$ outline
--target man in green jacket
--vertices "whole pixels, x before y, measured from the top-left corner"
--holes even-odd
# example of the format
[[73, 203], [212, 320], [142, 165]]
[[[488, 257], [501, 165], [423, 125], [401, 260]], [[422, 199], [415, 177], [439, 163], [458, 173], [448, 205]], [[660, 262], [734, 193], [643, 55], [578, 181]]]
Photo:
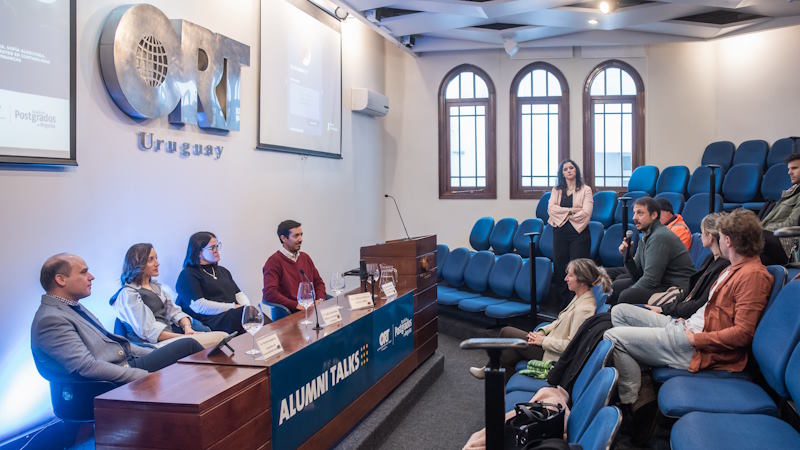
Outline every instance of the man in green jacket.
[[[787, 159], [788, 172], [791, 182], [790, 188], [782, 192], [780, 200], [776, 202], [762, 219], [762, 227], [766, 232], [765, 237], [768, 241], [775, 238], [770, 236], [772, 232], [780, 228], [797, 225], [800, 218], [800, 179], [800, 153], [793, 153]], [[786, 255], [790, 252], [794, 239], [792, 238], [786, 238], [780, 240]]]
[[670, 287], [675, 286], [685, 291], [688, 289], [690, 276], [696, 271], [687, 249], [676, 235], [659, 222], [660, 209], [657, 202], [649, 197], [640, 197], [635, 202], [633, 208], [634, 213], [633, 220], [635, 226], [643, 235], [633, 258], [627, 258], [630, 244], [624, 239], [619, 248], [625, 262], [625, 271], [617, 276], [612, 285], [612, 293], [609, 299], [610, 304], [623, 303], [646, 304], [653, 293], [666, 291]]

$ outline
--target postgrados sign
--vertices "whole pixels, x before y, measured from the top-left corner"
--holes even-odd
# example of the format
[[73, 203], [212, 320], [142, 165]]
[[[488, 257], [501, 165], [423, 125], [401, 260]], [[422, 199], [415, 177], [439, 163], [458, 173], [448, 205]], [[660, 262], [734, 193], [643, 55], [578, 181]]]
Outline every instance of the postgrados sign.
[[195, 124], [203, 128], [238, 131], [240, 126], [240, 87], [241, 67], [250, 64], [250, 47], [198, 25], [181, 19], [171, 20], [156, 7], [146, 4], [120, 6], [114, 9], [105, 22], [99, 44], [100, 64], [104, 82], [115, 103], [129, 116], [139, 119], [157, 118], [167, 115], [171, 124]]

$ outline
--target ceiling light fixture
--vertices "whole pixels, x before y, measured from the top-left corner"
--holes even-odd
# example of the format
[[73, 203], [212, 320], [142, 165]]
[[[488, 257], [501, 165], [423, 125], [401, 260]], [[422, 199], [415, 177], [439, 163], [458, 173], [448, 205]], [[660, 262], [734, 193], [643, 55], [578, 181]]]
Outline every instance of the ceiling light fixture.
[[608, 14], [611, 10], [611, 5], [609, 1], [604, 0], [599, 3], [599, 10], [604, 14]]
[[599, 23], [598, 20], [594, 19], [590, 19], [586, 22], [591, 25], [597, 25]]

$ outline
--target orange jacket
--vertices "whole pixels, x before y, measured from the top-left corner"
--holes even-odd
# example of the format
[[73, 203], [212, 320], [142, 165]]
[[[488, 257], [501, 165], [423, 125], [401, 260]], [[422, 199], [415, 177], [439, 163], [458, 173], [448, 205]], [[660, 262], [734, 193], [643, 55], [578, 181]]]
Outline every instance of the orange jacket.
[[690, 230], [684, 221], [680, 214], [675, 214], [672, 221], [665, 226], [678, 236], [687, 249], [691, 248], [692, 239], [692, 235]]

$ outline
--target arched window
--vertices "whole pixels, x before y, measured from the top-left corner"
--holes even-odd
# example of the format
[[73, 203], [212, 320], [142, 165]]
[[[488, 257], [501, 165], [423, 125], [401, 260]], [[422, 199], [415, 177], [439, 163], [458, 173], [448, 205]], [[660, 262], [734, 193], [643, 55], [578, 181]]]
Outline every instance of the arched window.
[[540, 198], [543, 191], [549, 191], [557, 182], [557, 172], [560, 161], [569, 157], [569, 136], [568, 87], [565, 77], [555, 66], [542, 62], [536, 62], [526, 66], [517, 74], [512, 82], [510, 95], [511, 101], [511, 181], [510, 194], [512, 199], [533, 198]]
[[485, 72], [476, 66], [465, 64], [452, 69], [444, 78], [439, 91], [439, 198], [496, 198], [496, 186], [495, 89], [491, 80]]
[[595, 67], [587, 78], [584, 88], [584, 163], [584, 176], [588, 184], [598, 188], [626, 188], [633, 168], [645, 164], [644, 137], [644, 86], [641, 78], [634, 68], [628, 64], [618, 60], [609, 60]]

